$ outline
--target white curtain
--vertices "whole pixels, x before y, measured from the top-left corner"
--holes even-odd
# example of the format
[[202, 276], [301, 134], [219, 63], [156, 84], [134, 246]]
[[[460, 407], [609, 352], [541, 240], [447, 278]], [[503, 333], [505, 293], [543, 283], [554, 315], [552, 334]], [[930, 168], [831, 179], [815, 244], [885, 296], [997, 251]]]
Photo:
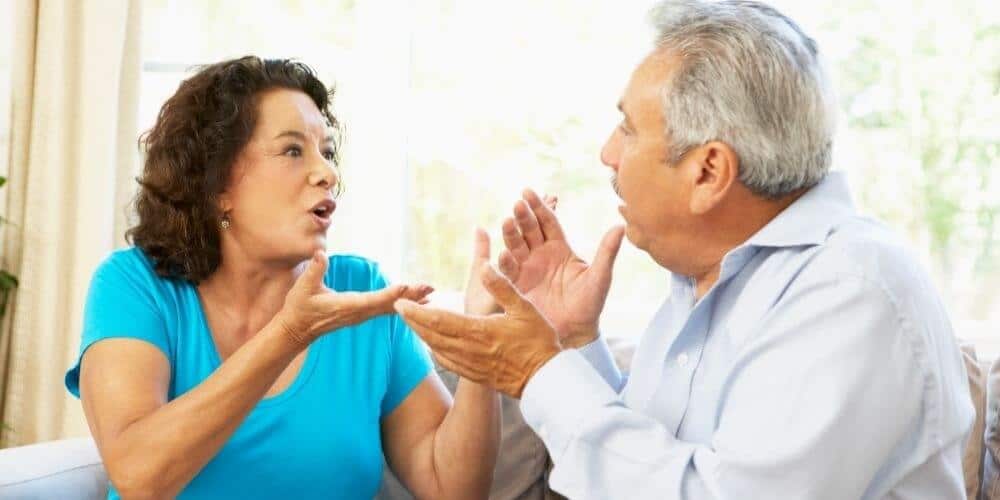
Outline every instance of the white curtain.
[[0, 437], [0, 448], [88, 433], [80, 406], [63, 388], [63, 374], [77, 354], [84, 299], [92, 270], [115, 247], [121, 245], [126, 223], [125, 209], [131, 196], [138, 156], [136, 123], [141, 65], [139, 36], [141, 24], [140, 0], [14, 0], [14, 43], [11, 108], [11, 136], [5, 214], [18, 225], [4, 229], [0, 261], [21, 280], [0, 336], [0, 420], [6, 427]]

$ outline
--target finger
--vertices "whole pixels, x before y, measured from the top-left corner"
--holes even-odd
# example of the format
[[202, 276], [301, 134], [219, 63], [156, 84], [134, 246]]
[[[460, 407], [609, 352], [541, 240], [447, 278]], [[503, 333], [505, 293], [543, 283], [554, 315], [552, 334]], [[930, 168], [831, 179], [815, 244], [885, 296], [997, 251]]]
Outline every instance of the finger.
[[514, 215], [519, 229], [529, 249], [533, 249], [544, 243], [544, 236], [537, 220], [532, 210], [524, 200], [518, 200], [514, 206]]
[[296, 281], [296, 283], [300, 282], [304, 285], [310, 287], [321, 287], [325, 285], [323, 281], [328, 265], [328, 260], [322, 251], [316, 250], [308, 262], [306, 268]]
[[555, 195], [550, 195], [546, 194], [543, 199], [544, 204], [549, 207], [552, 211], [556, 210], [558, 203], [558, 197]]
[[511, 218], [506, 218], [502, 225], [502, 232], [505, 245], [515, 259], [522, 262], [528, 258], [530, 251], [522, 235], [518, 229], [515, 221]]
[[419, 327], [428, 329], [439, 335], [462, 338], [468, 332], [474, 331], [476, 326], [476, 318], [440, 309], [424, 306], [405, 299], [401, 299], [394, 302], [394, 307], [408, 325], [415, 329]]
[[524, 311], [526, 307], [530, 307], [525, 299], [508, 279], [491, 266], [487, 264], [481, 268], [480, 276], [484, 286], [497, 302], [507, 313]]
[[[487, 262], [490, 256], [489, 237], [487, 233], [480, 227], [476, 227], [474, 234], [474, 241], [472, 253], [472, 259], [470, 265], [469, 278], [468, 283], [472, 283], [476, 276], [476, 271], [483, 262]], [[467, 285], [467, 290], [470, 288]]]
[[553, 210], [554, 204], [551, 208], [531, 190], [526, 190], [523, 196], [536, 219], [545, 240], [564, 240], [565, 238], [561, 225]]
[[477, 227], [475, 230], [473, 254], [473, 269], [478, 268], [481, 263], [489, 260], [490, 256], [490, 242], [489, 235], [481, 227]]
[[449, 356], [438, 353], [434, 353], [435, 360], [440, 366], [453, 373], [461, 377], [476, 383], [484, 383], [488, 381], [487, 377], [478, 370], [476, 370], [474, 365], [470, 365], [465, 362], [455, 360]]
[[433, 329], [417, 323], [407, 323], [410, 328], [427, 344], [435, 355], [439, 356], [447, 354], [454, 356], [461, 356], [465, 353], [479, 352], [478, 343], [474, 343], [467, 337], [456, 337], [445, 335]]
[[624, 234], [624, 226], [619, 225], [612, 228], [608, 231], [602, 239], [593, 261], [592, 268], [596, 271], [598, 276], [610, 278], [614, 263], [621, 247]]
[[373, 315], [388, 314], [393, 312], [393, 303], [398, 299], [402, 297], [412, 297], [416, 300], [426, 295], [417, 293], [416, 287], [412, 287], [404, 284], [397, 284], [386, 287], [380, 290], [368, 292], [347, 292], [338, 294], [344, 302], [343, 307], [350, 308], [352, 307], [362, 311], [366, 311], [368, 315]]
[[509, 250], [505, 249], [500, 254], [498, 260], [499, 269], [507, 278], [513, 282], [516, 282], [519, 276], [520, 269], [520, 265], [516, 259]]
[[419, 285], [406, 285], [406, 288], [397, 296], [392, 298], [392, 301], [399, 298], [405, 298], [414, 301], [419, 301], [424, 299], [429, 295], [434, 292], [434, 288], [428, 285], [421, 284]]

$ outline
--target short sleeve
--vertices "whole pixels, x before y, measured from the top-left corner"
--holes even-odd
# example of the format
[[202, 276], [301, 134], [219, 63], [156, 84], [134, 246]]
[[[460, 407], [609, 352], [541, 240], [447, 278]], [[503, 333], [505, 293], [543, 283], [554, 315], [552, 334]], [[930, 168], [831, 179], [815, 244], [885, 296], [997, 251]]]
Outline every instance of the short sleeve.
[[[427, 348], [420, 339], [396, 313], [388, 317], [390, 327], [389, 340], [390, 358], [387, 389], [381, 404], [381, 415], [385, 416], [391, 413], [416, 387], [431, 371], [433, 367]], [[387, 287], [387, 281], [378, 270], [377, 265], [373, 265], [372, 280], [372, 291]]]
[[171, 351], [167, 326], [161, 310], [162, 296], [160, 280], [155, 274], [149, 262], [138, 248], [116, 251], [99, 266], [92, 277], [85, 304], [79, 354], [73, 367], [66, 372], [65, 383], [67, 388], [75, 397], [80, 397], [79, 386], [80, 366], [83, 355], [90, 346], [102, 340], [110, 338], [133, 338], [151, 343], [171, 359]]

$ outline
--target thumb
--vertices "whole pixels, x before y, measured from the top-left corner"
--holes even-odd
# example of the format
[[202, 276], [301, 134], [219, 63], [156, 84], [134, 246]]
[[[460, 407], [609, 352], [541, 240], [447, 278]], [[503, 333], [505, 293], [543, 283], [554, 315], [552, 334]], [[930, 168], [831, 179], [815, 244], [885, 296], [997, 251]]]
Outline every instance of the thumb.
[[509, 280], [488, 263], [484, 263], [480, 268], [480, 278], [483, 285], [505, 311], [510, 312], [521, 311], [528, 303], [526, 300]]
[[298, 278], [296, 284], [300, 286], [305, 286], [311, 288], [316, 288], [324, 286], [323, 279], [326, 273], [328, 265], [328, 260], [322, 251], [317, 250], [310, 259], [305, 270]]
[[593, 261], [592, 267], [599, 277], [610, 277], [614, 263], [621, 247], [624, 234], [624, 226], [619, 225], [611, 228], [602, 239]]
[[490, 239], [485, 230], [478, 226], [475, 230], [473, 254], [472, 255], [472, 267], [473, 271], [479, 268], [483, 262], [487, 262], [490, 257]]

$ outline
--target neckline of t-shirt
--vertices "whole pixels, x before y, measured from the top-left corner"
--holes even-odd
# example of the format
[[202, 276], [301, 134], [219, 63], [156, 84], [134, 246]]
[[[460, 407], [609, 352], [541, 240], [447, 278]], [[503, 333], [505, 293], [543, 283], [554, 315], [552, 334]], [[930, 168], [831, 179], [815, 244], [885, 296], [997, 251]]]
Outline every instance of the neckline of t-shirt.
[[[291, 384], [279, 393], [272, 396], [266, 396], [259, 400], [255, 408], [268, 407], [273, 406], [290, 398], [305, 384], [312, 374], [318, 353], [318, 344], [322, 339], [321, 337], [309, 345], [306, 350], [306, 356], [303, 363]], [[222, 365], [221, 357], [211, 332], [200, 294], [194, 285], [189, 285], [194, 298], [205, 341], [209, 347], [209, 352], [213, 366], [212, 373]]]

